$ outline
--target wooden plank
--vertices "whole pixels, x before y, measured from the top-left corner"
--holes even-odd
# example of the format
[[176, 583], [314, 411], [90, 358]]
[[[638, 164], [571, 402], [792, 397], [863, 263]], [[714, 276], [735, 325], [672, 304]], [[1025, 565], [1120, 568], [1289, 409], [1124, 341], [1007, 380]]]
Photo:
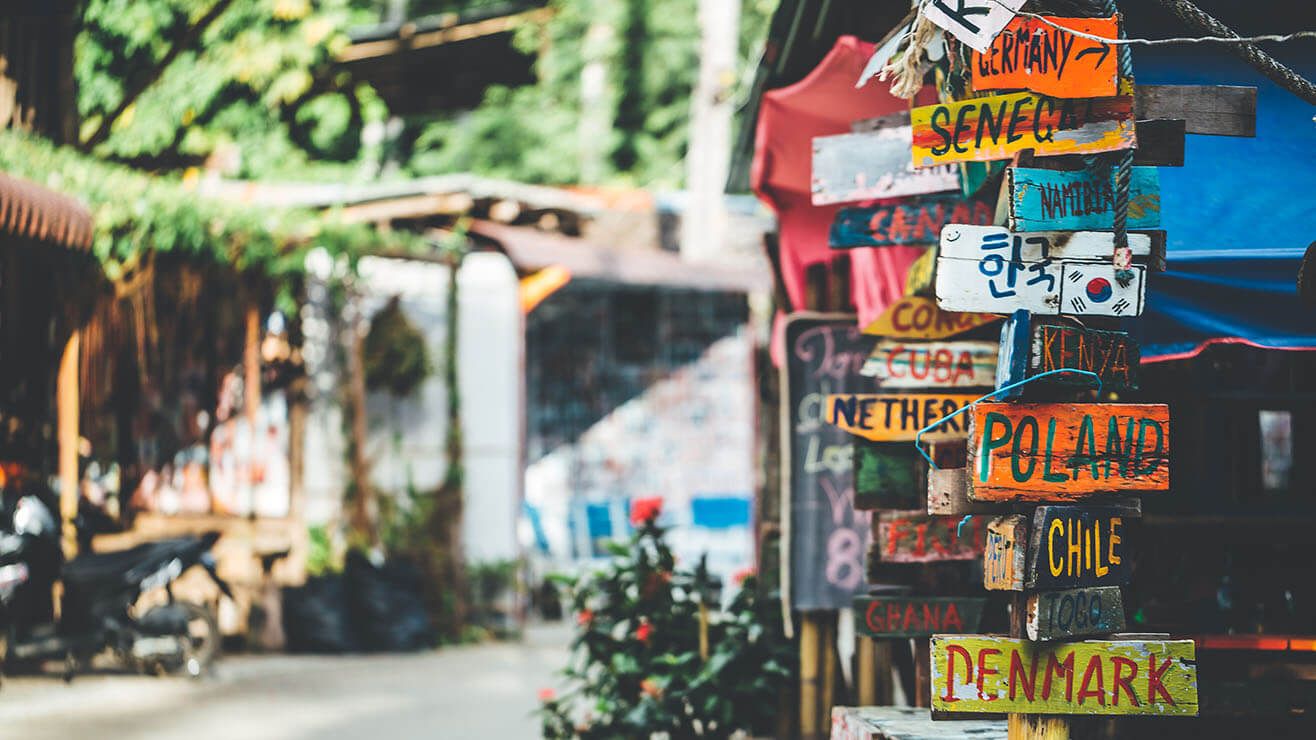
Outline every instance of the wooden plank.
[[1197, 716], [1198, 708], [1195, 649], [1191, 640], [1091, 640], [1067, 643], [1038, 643], [1016, 638], [981, 635], [939, 635], [932, 638], [932, 694], [934, 718], [940, 713], [1018, 713], [1037, 714]]
[[927, 510], [930, 515], [947, 516], [963, 516], [975, 514], [990, 514], [999, 512], [1002, 506], [996, 503], [971, 501], [968, 497], [967, 468], [962, 467], [954, 468], [933, 468], [928, 471]]
[[1137, 146], [1134, 152], [1133, 164], [1137, 166], [1184, 167], [1186, 142], [1185, 131], [1185, 122], [1181, 120], [1157, 119], [1159, 120], [1140, 120], [1136, 122]]
[[972, 633], [978, 629], [986, 599], [979, 597], [938, 597], [893, 595], [865, 596], [861, 595], [854, 598], [854, 611], [861, 617], [857, 624], [859, 633], [880, 638], [926, 637], [936, 633]]
[[1121, 590], [1118, 586], [1103, 586], [1034, 593], [1029, 596], [1026, 612], [1027, 638], [1034, 641], [1053, 641], [1083, 636], [1108, 634], [1125, 630], [1125, 616]]
[[979, 559], [982, 555], [985, 529], [983, 519], [975, 516], [963, 529], [961, 537], [959, 526], [961, 519], [953, 517], [931, 517], [923, 511], [884, 511], [879, 514], [877, 525], [877, 551], [880, 560], [885, 562], [916, 563]]
[[1000, 316], [970, 312], [953, 312], [941, 310], [934, 299], [918, 296], [906, 296], [889, 305], [884, 313], [863, 329], [864, 334], [900, 339], [945, 339], [1000, 320]]
[[813, 138], [811, 192], [814, 206], [959, 190], [959, 170], [950, 164], [916, 169], [910, 161], [911, 127], [907, 125], [886, 128], [864, 133], [851, 133]]
[[896, 706], [871, 706], [843, 707], [832, 707], [832, 729], [831, 740], [962, 740], [967, 737], [976, 740], [1008, 740], [1006, 722], [998, 720], [970, 720], [950, 724], [934, 722], [927, 708]]
[[935, 244], [928, 247], [909, 267], [906, 273], [904, 294], [934, 297], [935, 293], [935, 270], [938, 248]]
[[1026, 588], [1039, 590], [1088, 586], [1116, 586], [1129, 584], [1133, 564], [1129, 552], [1127, 523], [1134, 515], [1133, 510], [1114, 506], [1064, 506], [1038, 506], [1034, 511], [1024, 582]]
[[1113, 16], [1106, 18], [1082, 18], [1048, 17], [1048, 23], [1036, 18], [1015, 17], [985, 52], [974, 52], [972, 62], [972, 84], [975, 91], [1023, 89], [1060, 98], [1110, 97], [1117, 94], [1118, 54], [1110, 45], [1075, 35], [1055, 26], [1109, 39], [1118, 38], [1118, 18]]
[[860, 510], [883, 509], [912, 509], [924, 504], [918, 452], [908, 443], [894, 443], [872, 442], [860, 437], [854, 437], [854, 483], [855, 487], [854, 508]]
[[[1102, 380], [1102, 389], [1106, 391], [1128, 391], [1137, 389], [1140, 364], [1140, 349], [1138, 344], [1127, 332], [1101, 330], [1039, 322], [1033, 328], [1026, 370], [1028, 377], [1064, 368], [1074, 368], [1094, 373]], [[1092, 385], [1090, 377], [1061, 374], [1049, 377], [1045, 380], [1058, 385]]]
[[1256, 88], [1243, 86], [1151, 85], [1136, 85], [1135, 90], [1135, 110], [1139, 118], [1154, 119], [1184, 119], [1186, 133], [1193, 134], [1252, 137], [1256, 136]]
[[938, 241], [942, 227], [950, 223], [993, 224], [995, 200], [981, 198], [967, 199], [958, 194], [925, 196], [904, 201], [840, 209], [834, 218], [829, 234], [829, 247], [836, 248], [935, 245]]
[[1010, 22], [1026, 0], [931, 0], [921, 6], [923, 15], [970, 47], [980, 52], [985, 52], [994, 39]]
[[1025, 149], [1033, 149], [1037, 156], [1085, 154], [1128, 149], [1136, 145], [1132, 95], [1090, 99], [1056, 99], [1029, 92], [1021, 92], [918, 107], [911, 111], [913, 160], [916, 167], [928, 167], [963, 161], [984, 161], [1006, 159]]
[[[1015, 233], [1003, 226], [950, 224], [943, 228], [939, 245], [939, 258], [1016, 263], [1015, 272], [1024, 269], [1024, 263], [1044, 262], [1050, 260], [1081, 261], [1109, 261], [1114, 250], [1114, 234], [1108, 231], [1085, 231], [1067, 232], [1045, 231]], [[1147, 234], [1129, 233], [1129, 246], [1135, 257], [1151, 257], [1153, 241]]]
[[[1113, 229], [1116, 204], [1116, 174], [1113, 166], [1099, 166], [1081, 171], [1061, 171], [1044, 169], [1011, 167], [1007, 171], [1009, 194], [1009, 227], [1016, 231], [1072, 231]], [[1131, 175], [1127, 225], [1130, 229], [1159, 227], [1160, 223], [1161, 203], [1158, 170], [1153, 167], [1133, 167]]]
[[975, 388], [991, 387], [995, 377], [998, 349], [995, 343], [980, 341], [957, 341], [911, 342], [903, 340], [881, 340], [861, 368], [861, 374], [878, 379], [880, 388]]
[[987, 526], [984, 555], [984, 568], [983, 585], [986, 590], [1013, 591], [1022, 591], [1026, 564], [1028, 523], [1025, 515], [1008, 515], [993, 518]]
[[1141, 492], [1163, 491], [1169, 488], [1169, 407], [1161, 404], [1009, 404], [976, 403], [969, 412], [969, 497], [974, 500], [1001, 501], [1070, 501], [1087, 496], [1136, 491]]
[[[850, 433], [877, 442], [912, 442], [919, 431], [928, 425], [957, 411], [977, 399], [979, 394], [940, 393], [936, 394], [835, 394], [827, 396], [825, 422]], [[943, 441], [966, 438], [966, 412], [922, 435], [921, 439], [927, 441]]]
[[1031, 313], [1025, 310], [1016, 310], [1006, 321], [1002, 328], [998, 349], [996, 384], [997, 394], [994, 398], [999, 401], [1009, 401], [1022, 395], [1024, 387], [1010, 387], [1026, 379], [1031, 346], [1029, 332], [1032, 322]]
[[1112, 264], [1108, 262], [1046, 260], [1028, 263], [1007, 260], [1005, 254], [987, 253], [980, 261], [942, 257], [938, 260], [936, 280], [937, 302], [942, 310], [964, 312], [968, 311], [1010, 314], [1020, 309], [1043, 315], [1098, 316], [1125, 317], [1141, 315], [1144, 308], [1146, 285], [1146, 267], [1136, 264], [1132, 266], [1133, 278], [1122, 285]]

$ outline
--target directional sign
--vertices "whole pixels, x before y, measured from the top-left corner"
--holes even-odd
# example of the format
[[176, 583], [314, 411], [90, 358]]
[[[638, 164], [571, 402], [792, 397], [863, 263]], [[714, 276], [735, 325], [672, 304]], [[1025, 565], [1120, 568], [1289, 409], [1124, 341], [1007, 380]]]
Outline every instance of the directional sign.
[[1139, 119], [1184, 119], [1186, 133], [1251, 137], [1255, 136], [1257, 88], [1253, 87], [1226, 86], [1146, 85], [1136, 85], [1135, 90], [1135, 110]]
[[928, 469], [927, 512], [932, 515], [953, 516], [994, 513], [1003, 508], [1000, 503], [971, 501], [968, 497], [967, 469], [963, 467], [946, 468], [946, 467]]
[[970, 312], [953, 312], [941, 310], [934, 299], [918, 296], [906, 296], [889, 305], [883, 314], [863, 329], [862, 333], [898, 339], [945, 339], [1000, 320], [1000, 316]]
[[938, 254], [938, 247], [934, 244], [926, 249], [907, 269], [905, 281], [905, 295], [935, 296], [935, 267]]
[[[1009, 193], [1009, 224], [1011, 229], [1019, 231], [1074, 231], [1088, 229], [1113, 229], [1116, 204], [1116, 173], [1112, 167], [1100, 166], [1093, 169], [1070, 171], [1012, 167], [1007, 170]], [[1158, 170], [1154, 167], [1133, 167], [1131, 177], [1127, 224], [1130, 229], [1154, 228], [1160, 225], [1161, 203]]]
[[1118, 586], [1104, 586], [1041, 592], [1029, 596], [1026, 608], [1026, 632], [1030, 640], [1039, 641], [1059, 640], [1088, 635], [1104, 635], [1125, 630], [1125, 617], [1121, 591]]
[[1079, 36], [1062, 29], [1113, 39], [1118, 37], [1118, 20], [1114, 16], [1107, 18], [1074, 18], [1050, 17], [1045, 20], [1016, 16], [986, 51], [973, 53], [972, 83], [974, 91], [1022, 89], [1061, 98], [1109, 97], [1117, 94], [1118, 55], [1111, 45]]
[[854, 437], [854, 484], [855, 488], [854, 507], [861, 510], [876, 509], [914, 509], [922, 504], [922, 478], [919, 472], [919, 456], [913, 446], [906, 443], [894, 443], [872, 442], [860, 437]]
[[984, 555], [984, 588], [988, 590], [1022, 591], [1026, 564], [1028, 523], [1025, 515], [1009, 515], [993, 518], [987, 526]]
[[926, 388], [989, 387], [994, 383], [998, 351], [997, 343], [979, 341], [913, 342], [902, 340], [881, 340], [863, 366], [860, 374], [877, 378], [881, 388]]
[[[1138, 344], [1127, 332], [1100, 330], [1033, 320], [1025, 310], [1010, 317], [1003, 326], [998, 353], [996, 387], [1001, 389], [1030, 378], [1065, 369], [1083, 370], [1098, 375], [1104, 391], [1137, 390], [1140, 353]], [[1010, 400], [1035, 389], [1067, 386], [1096, 387], [1090, 376], [1073, 373], [1045, 375], [1037, 381], [997, 396], [997, 400]]]
[[[877, 442], [912, 442], [921, 429], [957, 411], [977, 399], [979, 394], [836, 394], [826, 397], [825, 421], [852, 434]], [[942, 441], [965, 438], [967, 411], [922, 435], [923, 441]]]
[[886, 562], [933, 562], [959, 560], [975, 560], [981, 558], [983, 552], [984, 530], [982, 518], [974, 517], [970, 524], [960, 528], [960, 519], [953, 517], [932, 517], [921, 511], [908, 511], [902, 512], [883, 511], [879, 515], [876, 545], [879, 559]]
[[970, 411], [968, 460], [970, 499], [993, 501], [1065, 501], [1087, 496], [1136, 491], [1147, 492], [1169, 489], [1169, 406], [1158, 404], [1028, 404], [976, 403]]
[[936, 244], [939, 240], [942, 227], [950, 223], [979, 224], [992, 224], [995, 216], [995, 192], [990, 201], [981, 198], [967, 199], [958, 194], [925, 196], [915, 199], [862, 207], [849, 207], [840, 209], [834, 218], [829, 235], [829, 246], [833, 248], [875, 247]]
[[925, 637], [937, 633], [969, 633], [977, 631], [986, 599], [979, 597], [931, 597], [894, 595], [890, 596], [855, 596], [854, 611], [862, 617], [858, 625], [860, 633], [879, 638]]
[[916, 167], [926, 167], [955, 162], [1007, 159], [1019, 151], [1030, 148], [1039, 156], [1086, 154], [1127, 149], [1137, 146], [1132, 95], [1090, 99], [1057, 99], [1029, 92], [1022, 92], [918, 107], [911, 111], [913, 161]]
[[979, 635], [934, 635], [931, 640], [932, 707], [933, 713], [1001, 713], [1114, 715], [1197, 716], [1198, 706], [1195, 643], [1191, 640], [1091, 640], [1067, 643], [1040, 643], [1014, 638]]
[[[937, 304], [944, 310], [988, 312], [1008, 314], [1021, 309], [1044, 315], [1140, 316], [1145, 296], [1145, 267], [1134, 264], [1132, 280], [1120, 281], [1108, 256], [1113, 252], [1113, 237], [1107, 232], [1079, 232], [1064, 240], [1047, 233], [1013, 234], [999, 227], [952, 225], [943, 229], [936, 279]], [[1136, 256], [1150, 254], [1150, 238], [1134, 239], [1130, 234], [1130, 246]], [[1100, 254], [1105, 261], [1090, 261]]]
[[1103, 585], [1126, 585], [1132, 576], [1127, 524], [1137, 514], [1133, 510], [1114, 506], [1065, 506], [1038, 506], [1034, 511], [1024, 583], [1028, 589], [1051, 589]]
[[949, 32], [970, 47], [978, 51], [986, 51], [995, 36], [1006, 27], [1026, 0], [931, 0], [922, 5], [922, 13], [934, 23]]
[[958, 168], [945, 166], [915, 169], [910, 161], [911, 128], [907, 125], [884, 128], [869, 132], [817, 137], [813, 139], [812, 179], [811, 184], [813, 205], [823, 205], [947, 191], [958, 191], [960, 187]]

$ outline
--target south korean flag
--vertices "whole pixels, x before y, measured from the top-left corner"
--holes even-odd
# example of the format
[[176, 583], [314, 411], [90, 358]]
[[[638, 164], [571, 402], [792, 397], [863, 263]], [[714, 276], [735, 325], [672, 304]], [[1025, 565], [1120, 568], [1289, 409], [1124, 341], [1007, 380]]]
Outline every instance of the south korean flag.
[[1115, 277], [1115, 267], [1109, 263], [1077, 263], [1067, 262], [1062, 265], [1060, 292], [1060, 313], [1070, 315], [1087, 315], [1120, 317], [1137, 316], [1142, 313], [1145, 293], [1145, 267], [1138, 265], [1131, 266], [1135, 277], [1124, 286]]

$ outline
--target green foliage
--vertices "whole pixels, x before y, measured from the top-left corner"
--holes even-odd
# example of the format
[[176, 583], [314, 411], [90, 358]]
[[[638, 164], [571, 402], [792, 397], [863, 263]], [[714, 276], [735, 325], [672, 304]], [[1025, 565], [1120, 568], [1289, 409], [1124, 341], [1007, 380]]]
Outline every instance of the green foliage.
[[309, 575], [316, 576], [328, 573], [342, 571], [342, 562], [335, 555], [332, 541], [327, 529], [323, 526], [316, 526], [308, 527], [308, 550], [306, 570]]
[[541, 712], [543, 735], [548, 738], [586, 738], [648, 737], [653, 733], [667, 733], [672, 737], [728, 737], [739, 730], [755, 735], [771, 734], [781, 691], [794, 676], [794, 648], [784, 637], [776, 597], [758, 597], [752, 577], [747, 578], [725, 613], [708, 608], [708, 659], [700, 658], [700, 603], [710, 604], [712, 587], [702, 563], [692, 572], [677, 571], [662, 530], [651, 518], [644, 521], [629, 545], [617, 545], [613, 562], [601, 572], [566, 581], [579, 626], [563, 692], [545, 697]]
[[149, 176], [123, 166], [106, 163], [51, 144], [39, 138], [10, 130], [0, 131], [0, 171], [40, 183], [79, 199], [93, 211], [95, 255], [102, 261], [108, 278], [117, 280], [125, 265], [137, 260], [146, 249], [183, 254], [277, 277], [302, 273], [306, 250], [320, 245], [334, 255], [356, 255], [364, 247], [418, 251], [429, 249], [421, 237], [400, 232], [383, 235], [367, 225], [341, 223], [330, 214], [322, 216], [303, 211], [245, 206], [197, 196], [178, 178]]
[[367, 387], [373, 390], [384, 390], [399, 398], [411, 395], [431, 373], [432, 369], [424, 336], [406, 316], [397, 297], [393, 297], [385, 306], [372, 317], [370, 328], [364, 340], [364, 362]]

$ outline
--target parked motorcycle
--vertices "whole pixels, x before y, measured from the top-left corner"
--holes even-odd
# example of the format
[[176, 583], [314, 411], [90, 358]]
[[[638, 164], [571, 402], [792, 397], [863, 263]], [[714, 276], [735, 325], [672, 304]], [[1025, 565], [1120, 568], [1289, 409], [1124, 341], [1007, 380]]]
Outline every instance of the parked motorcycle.
[[[145, 543], [123, 551], [83, 554], [64, 564], [58, 523], [50, 507], [36, 495], [21, 495], [8, 516], [0, 516], [0, 622], [7, 645], [3, 659], [3, 672], [13, 672], [14, 664], [64, 659], [66, 679], [70, 680], [102, 651], [111, 650], [123, 665], [145, 672], [200, 675], [210, 667], [218, 653], [220, 637], [215, 617], [207, 606], [174, 599], [171, 584], [183, 573], [197, 565], [207, 571], [223, 593], [231, 598], [230, 587], [217, 575], [211, 550], [220, 535], [216, 532]], [[163, 588], [168, 601], [136, 615], [135, 604], [143, 594]], [[55, 580], [64, 583], [58, 621], [53, 617], [50, 597]]]

